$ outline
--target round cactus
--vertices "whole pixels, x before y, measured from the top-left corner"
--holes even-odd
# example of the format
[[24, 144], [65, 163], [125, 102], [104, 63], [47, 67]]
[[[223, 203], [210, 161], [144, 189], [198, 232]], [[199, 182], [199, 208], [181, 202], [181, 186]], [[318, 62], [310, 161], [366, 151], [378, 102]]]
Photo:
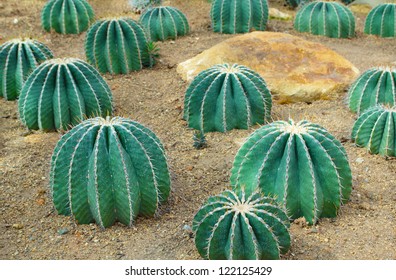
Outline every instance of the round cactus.
[[167, 200], [170, 190], [170, 178], [163, 146], [160, 141], [152, 131], [140, 124], [128, 119], [117, 117], [110, 119], [110, 117], [103, 118], [97, 117], [83, 122], [73, 128], [61, 138], [55, 148], [52, 156], [50, 178], [50, 185], [53, 202], [58, 213], [62, 215], [73, 216], [76, 221], [81, 224], [90, 223], [94, 221], [102, 227], [108, 227], [118, 221], [130, 227], [137, 215], [154, 215], [160, 203]]
[[26, 81], [22, 89], [19, 100], [18, 106], [21, 122], [30, 129], [51, 130], [68, 129], [69, 126], [77, 124], [88, 117], [100, 116], [104, 117], [112, 113], [112, 94], [107, 84], [99, 74], [93, 67], [81, 60], [72, 58], [64, 59], [52, 59], [46, 61], [36, 68]]
[[84, 0], [49, 0], [44, 7], [42, 11], [41, 17], [42, 25], [45, 30], [49, 32], [53, 30], [58, 33], [67, 34], [78, 34], [83, 32], [88, 29], [89, 25], [93, 22], [95, 17], [94, 12], [92, 8], [88, 2]]
[[367, 148], [370, 153], [375, 154], [379, 154], [385, 156], [396, 156], [396, 106], [389, 108], [378, 104], [377, 106], [371, 107], [362, 113], [356, 121], [353, 127], [352, 134], [352, 138], [358, 146]]
[[359, 114], [368, 108], [375, 105], [380, 104], [396, 105], [396, 70], [389, 67], [380, 67], [376, 68], [372, 68], [363, 73], [354, 83], [351, 87], [348, 93], [348, 105], [351, 111], [356, 112]]
[[377, 6], [372, 9], [367, 16], [365, 22], [364, 33], [378, 35], [382, 37], [396, 37], [396, 4], [389, 3], [385, 3]]
[[178, 36], [186, 35], [189, 31], [189, 25], [186, 16], [179, 10], [173, 7], [162, 6], [160, 7], [151, 8], [144, 12], [140, 18], [140, 23], [144, 26], [147, 31], [147, 33], [152, 41], [164, 41], [168, 39], [177, 39]]
[[210, 13], [214, 32], [233, 34], [238, 33], [246, 33], [252, 30], [265, 30], [268, 18], [268, 13], [269, 13], [267, 0], [213, 0]]
[[271, 95], [264, 80], [255, 72], [243, 66], [235, 64], [234, 65], [223, 64], [216, 65], [200, 73], [192, 82], [188, 88], [185, 95], [184, 108], [184, 118], [188, 123], [189, 127], [199, 130], [203, 132], [214, 131], [224, 132], [235, 128], [242, 129], [248, 129], [251, 125], [262, 124], [270, 119], [271, 109], [272, 104]]
[[287, 121], [276, 121], [257, 130], [246, 140], [236, 155], [231, 173], [231, 185], [235, 188], [245, 187], [247, 194], [252, 192], [259, 187], [265, 195], [275, 196], [279, 202], [285, 204], [289, 216], [293, 219], [304, 217], [308, 223], [313, 224], [321, 217], [335, 217], [341, 204], [349, 199], [352, 186], [352, 177], [346, 153], [340, 142], [319, 125], [304, 121], [296, 123], [291, 120]]
[[297, 13], [294, 23], [294, 28], [300, 32], [307, 32], [316, 35], [321, 35], [333, 38], [349, 38], [355, 36], [355, 20], [352, 12], [345, 5], [335, 2], [328, 2], [316, 1], [304, 5]]
[[42, 62], [53, 57], [52, 53], [47, 46], [35, 40], [27, 39], [14, 39], [6, 42], [0, 46], [0, 97], [3, 97], [7, 100], [14, 100], [18, 98], [24, 82], [29, 74]]
[[210, 197], [201, 209], [196, 214], [193, 221], [193, 230], [195, 233], [195, 244], [201, 256], [206, 259], [221, 259], [236, 260], [251, 259], [255, 260], [266, 259], [279, 259], [281, 254], [286, 253], [290, 247], [289, 222], [288, 217], [274, 199], [263, 196], [260, 192], [256, 192], [245, 198], [245, 194], [242, 190], [237, 193], [230, 191], [226, 191], [217, 196]]

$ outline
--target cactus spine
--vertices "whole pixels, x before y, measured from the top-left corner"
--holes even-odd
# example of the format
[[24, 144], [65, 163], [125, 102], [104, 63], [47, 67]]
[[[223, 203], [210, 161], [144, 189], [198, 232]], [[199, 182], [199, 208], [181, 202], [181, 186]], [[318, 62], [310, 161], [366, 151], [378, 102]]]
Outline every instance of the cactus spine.
[[372, 9], [367, 16], [365, 22], [364, 33], [377, 35], [383, 37], [396, 37], [396, 4], [389, 3], [385, 3], [377, 6]]

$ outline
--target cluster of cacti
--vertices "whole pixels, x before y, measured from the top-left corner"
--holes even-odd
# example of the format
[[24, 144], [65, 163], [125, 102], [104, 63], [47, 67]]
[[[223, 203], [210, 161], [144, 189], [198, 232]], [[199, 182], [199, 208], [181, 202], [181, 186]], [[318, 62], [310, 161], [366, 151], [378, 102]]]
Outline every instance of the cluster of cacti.
[[210, 13], [212, 23], [212, 27], [215, 32], [232, 34], [239, 33], [246, 33], [255, 30], [265, 30], [267, 23], [269, 10], [267, 0], [213, 0]]
[[44, 7], [42, 11], [41, 17], [42, 25], [45, 30], [49, 32], [53, 30], [58, 33], [67, 34], [78, 34], [83, 32], [88, 29], [90, 25], [94, 20], [95, 16], [92, 8], [89, 3], [85, 0], [49, 0]]
[[290, 7], [295, 8], [299, 7], [301, 5], [305, 4], [305, 3], [310, 1], [308, 0], [285, 0], [286, 4]]
[[143, 25], [152, 41], [164, 41], [168, 39], [176, 39], [181, 36], [186, 35], [189, 31], [189, 24], [185, 15], [179, 10], [177, 8], [165, 6], [150, 8], [145, 12], [141, 16], [139, 21]]
[[129, 3], [132, 9], [135, 13], [141, 13], [146, 9], [153, 6], [162, 4], [162, 0], [129, 0]]
[[380, 104], [396, 105], [396, 68], [385, 67], [375, 67], [364, 72], [354, 83], [349, 90], [348, 95], [348, 105], [351, 111], [356, 112], [359, 114], [370, 107]]
[[300, 32], [307, 32], [316, 35], [321, 35], [333, 38], [349, 38], [355, 36], [355, 20], [353, 15], [349, 8], [342, 4], [335, 2], [328, 2], [316, 1], [305, 5], [298, 11], [294, 23], [294, 28]]
[[72, 125], [77, 124], [88, 117], [112, 115], [112, 94], [107, 84], [95, 69], [90, 65], [79, 59], [68, 58], [66, 59], [52, 59], [46, 61], [36, 68], [26, 81], [22, 89], [19, 100], [18, 107], [20, 118], [23, 124], [30, 129], [51, 130], [67, 129]]
[[53, 57], [53, 55], [49, 48], [43, 44], [35, 40], [27, 39], [14, 39], [6, 42], [0, 46], [0, 97], [3, 97], [7, 100], [14, 100], [18, 98], [24, 82], [30, 73], [42, 62]]
[[248, 129], [251, 125], [262, 124], [270, 119], [271, 109], [272, 104], [271, 95], [264, 80], [255, 72], [246, 67], [239, 65], [220, 64], [203, 71], [196, 77], [189, 86], [185, 95], [184, 106], [184, 119], [188, 122], [188, 126], [203, 132], [214, 131], [224, 132], [235, 128], [240, 129]]
[[129, 226], [133, 224], [135, 218], [138, 214], [149, 216], [156, 214], [159, 204], [167, 200], [170, 190], [170, 178], [166, 159], [163, 147], [160, 141], [153, 132], [139, 123], [123, 118], [118, 117], [105, 119], [100, 117], [87, 120], [76, 126], [61, 138], [54, 150], [51, 163], [50, 186], [54, 204], [59, 214], [66, 215], [72, 215], [79, 224], [90, 223], [94, 221], [104, 228], [112, 225], [117, 221]]
[[234, 188], [245, 187], [247, 195], [253, 192], [259, 187], [265, 195], [275, 196], [279, 202], [285, 205], [288, 215], [293, 219], [304, 217], [308, 223], [315, 224], [320, 217], [335, 217], [341, 204], [347, 201], [351, 193], [352, 177], [346, 153], [340, 142], [319, 125], [304, 121], [296, 123], [291, 120], [287, 121], [277, 121], [262, 127], [254, 132], [241, 147], [236, 155], [231, 173], [231, 184]]
[[204, 205], [196, 214], [193, 221], [193, 230], [195, 233], [195, 244], [201, 256], [206, 259], [222, 259], [235, 260], [248, 259], [252, 260], [269, 259], [279, 259], [281, 254], [286, 253], [290, 247], [289, 222], [288, 217], [274, 199], [263, 196], [259, 191], [246, 196], [242, 189], [236, 192], [230, 191], [226, 191], [219, 195], [210, 197]]
[[372, 9], [367, 16], [365, 22], [364, 33], [378, 35], [382, 37], [396, 37], [396, 4], [389, 3], [385, 3], [377, 6]]

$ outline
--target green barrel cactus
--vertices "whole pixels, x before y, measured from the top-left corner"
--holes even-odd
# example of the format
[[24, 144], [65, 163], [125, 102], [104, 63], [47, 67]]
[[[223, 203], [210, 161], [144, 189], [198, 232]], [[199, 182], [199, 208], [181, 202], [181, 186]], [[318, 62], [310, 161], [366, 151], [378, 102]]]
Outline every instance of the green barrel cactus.
[[379, 105], [369, 108], [361, 114], [354, 124], [352, 132], [352, 140], [355, 141], [356, 145], [362, 147], [366, 147], [371, 154], [379, 154], [383, 156], [389, 156], [396, 157], [396, 106], [390, 107]]
[[231, 185], [236, 189], [244, 187], [247, 193], [254, 192], [256, 188], [262, 189], [263, 194], [276, 197], [279, 202], [285, 205], [288, 215], [293, 219], [304, 217], [308, 223], [315, 224], [320, 217], [335, 217], [342, 203], [346, 202], [350, 195], [352, 187], [352, 176], [346, 152], [338, 140], [337, 140], [322, 127], [307, 121], [294, 122], [292, 119], [288, 121], [277, 121], [264, 126], [252, 133], [239, 150], [234, 161], [231, 173]]
[[21, 121], [25, 125], [30, 129], [37, 130], [67, 130], [71, 125], [75, 125], [88, 117], [103, 116], [111, 115], [112, 111], [112, 94], [107, 84], [94, 68], [82, 60], [71, 58], [53, 59], [46, 61], [36, 68], [26, 81], [21, 92], [18, 104], [18, 108]]
[[355, 19], [352, 12], [345, 5], [335, 2], [328, 2], [316, 1], [304, 5], [297, 13], [294, 23], [294, 28], [300, 32], [307, 32], [316, 35], [321, 35], [333, 38], [349, 38], [355, 36]]
[[195, 243], [199, 253], [204, 259], [211, 259], [246, 260], [279, 259], [281, 254], [286, 253], [290, 246], [289, 221], [288, 217], [283, 210], [274, 199], [264, 196], [259, 192], [252, 193], [249, 197], [242, 190], [237, 193], [228, 190], [219, 195], [211, 197], [208, 200], [196, 214], [193, 221], [193, 231], [195, 234]]
[[90, 25], [94, 20], [95, 16], [92, 8], [88, 2], [84, 0], [49, 0], [44, 7], [42, 11], [41, 17], [42, 25], [45, 30], [49, 32], [53, 30], [58, 33], [65, 34], [78, 34], [83, 32], [88, 29]]
[[380, 104], [396, 105], [396, 68], [384, 67], [376, 67], [368, 70], [358, 77], [349, 90], [348, 95], [348, 105], [351, 111], [356, 112], [359, 114], [370, 107]]
[[238, 65], [220, 64], [203, 71], [194, 79], [188, 88], [185, 95], [184, 106], [184, 119], [188, 122], [188, 126], [203, 132], [216, 131], [225, 132], [232, 129], [247, 129], [251, 126], [257, 124], [265, 124], [270, 118], [272, 103], [270, 92], [267, 87], [265, 81], [261, 78], [259, 74], [244, 66]]
[[152, 131], [140, 124], [131, 120], [119, 117], [112, 118], [108, 117], [104, 118], [98, 117], [83, 122], [76, 126], [63, 136], [57, 144], [52, 155], [50, 178], [50, 187], [54, 205], [59, 215], [72, 216], [78, 224], [83, 224], [95, 222], [103, 228], [109, 227], [117, 221], [128, 226], [132, 225], [137, 214], [148, 216], [156, 214], [158, 208], [161, 203], [167, 200], [170, 192], [170, 178], [163, 146], [160, 141]]
[[213, 31], [215, 32], [232, 34], [239, 33], [246, 33], [255, 30], [265, 30], [266, 28], [269, 12], [267, 0], [213, 0], [210, 13]]
[[377, 6], [372, 9], [367, 16], [365, 22], [364, 33], [377, 35], [383, 37], [396, 37], [396, 4], [389, 3], [385, 3]]
[[87, 60], [102, 73], [108, 72], [112, 74], [126, 74], [132, 71], [140, 70], [151, 63], [149, 51], [149, 44], [143, 27], [137, 22], [128, 18], [120, 18], [118, 19], [108, 19], [98, 21], [88, 30], [85, 45], [85, 49]]
[[0, 97], [4, 97], [7, 100], [14, 100], [18, 98], [24, 82], [30, 73], [42, 62], [53, 57], [53, 55], [49, 48], [43, 44], [35, 40], [27, 39], [14, 39], [6, 42], [0, 46]]
[[162, 0], [129, 0], [129, 4], [134, 12], [137, 13], [141, 13], [148, 8], [156, 5], [160, 5], [162, 2]]
[[139, 21], [143, 25], [152, 41], [164, 41], [168, 39], [176, 39], [181, 36], [186, 35], [189, 31], [189, 24], [185, 15], [179, 10], [177, 8], [165, 6], [161, 6], [147, 9], [141, 16]]

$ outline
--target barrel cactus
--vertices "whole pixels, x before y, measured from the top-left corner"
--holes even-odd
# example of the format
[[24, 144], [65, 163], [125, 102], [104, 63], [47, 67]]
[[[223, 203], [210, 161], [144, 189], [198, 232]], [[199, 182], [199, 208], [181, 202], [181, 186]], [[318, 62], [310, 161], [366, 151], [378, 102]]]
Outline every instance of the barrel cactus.
[[215, 32], [232, 34], [239, 33], [246, 33], [252, 30], [265, 30], [267, 23], [269, 10], [267, 0], [213, 0], [212, 3], [210, 14], [212, 22], [212, 27]]
[[143, 13], [140, 18], [140, 22], [145, 28], [149, 36], [152, 41], [164, 41], [168, 39], [176, 39], [181, 36], [186, 35], [189, 31], [189, 24], [185, 15], [179, 10], [177, 8], [165, 6], [150, 8]]
[[152, 131], [140, 124], [131, 120], [119, 117], [112, 118], [108, 117], [104, 118], [98, 117], [83, 122], [76, 126], [63, 136], [57, 144], [52, 155], [50, 178], [50, 187], [54, 205], [59, 214], [73, 217], [80, 224], [95, 222], [103, 228], [111, 226], [117, 221], [128, 226], [132, 225], [137, 215], [155, 215], [161, 202], [167, 201], [170, 190], [170, 178], [163, 146], [160, 141]]
[[366, 147], [371, 154], [379, 154], [385, 156], [389, 156], [396, 157], [396, 106], [390, 107], [379, 105], [369, 108], [361, 114], [354, 124], [352, 132], [352, 140], [354, 140], [357, 146]]
[[316, 35], [321, 35], [333, 38], [349, 38], [355, 36], [355, 20], [353, 15], [349, 8], [342, 4], [335, 2], [328, 2], [316, 1], [304, 5], [297, 13], [294, 23], [294, 28], [300, 32], [307, 32]]
[[42, 11], [41, 18], [43, 29], [49, 32], [53, 30], [58, 33], [65, 34], [78, 34], [83, 32], [88, 29], [89, 25], [93, 22], [95, 17], [94, 12], [92, 8], [88, 2], [84, 0], [49, 0], [44, 7]]
[[368, 70], [361, 75], [352, 85], [348, 93], [348, 105], [352, 112], [356, 112], [359, 114], [368, 108], [375, 105], [380, 104], [396, 105], [396, 68], [384, 67], [376, 67]]
[[0, 46], [0, 97], [4, 97], [7, 100], [14, 100], [18, 98], [24, 82], [29, 74], [42, 62], [53, 57], [53, 55], [49, 48], [43, 44], [35, 40], [27, 39], [14, 39], [6, 42]]
[[244, 66], [238, 65], [220, 64], [203, 71], [194, 79], [188, 88], [185, 95], [184, 106], [184, 118], [188, 123], [189, 127], [199, 130], [203, 132], [214, 131], [224, 132], [235, 128], [240, 129], [248, 129], [251, 125], [262, 124], [270, 119], [272, 103], [270, 91], [268, 89], [264, 80], [255, 72]]
[[248, 194], [252, 192], [257, 188], [261, 189], [264, 194], [276, 197], [280, 203], [284, 204], [288, 214], [293, 219], [304, 217], [308, 223], [315, 224], [320, 217], [335, 217], [342, 203], [346, 202], [350, 196], [352, 185], [352, 177], [346, 153], [340, 142], [319, 125], [304, 121], [296, 123], [292, 120], [287, 121], [277, 121], [264, 126], [252, 133], [239, 150], [235, 158], [231, 174], [231, 185], [236, 189], [244, 186]]
[[129, 4], [134, 12], [137, 13], [141, 13], [146, 9], [153, 6], [158, 5], [159, 5], [163, 2], [160, 0], [129, 0]]
[[255, 192], [248, 196], [242, 190], [236, 193], [228, 190], [217, 196], [210, 197], [204, 205], [196, 214], [193, 221], [193, 230], [195, 233], [195, 243], [199, 253], [204, 259], [223, 259], [234, 260], [251, 259], [255, 260], [266, 259], [279, 259], [281, 254], [286, 253], [290, 247], [289, 220], [286, 214], [274, 199], [264, 196], [259, 192]]
[[382, 37], [396, 37], [396, 4], [389, 3], [385, 3], [377, 6], [372, 9], [367, 16], [365, 22], [364, 33], [378, 35]]
[[66, 130], [72, 125], [76, 125], [87, 117], [102, 116], [104, 117], [112, 113], [112, 94], [107, 84], [94, 68], [82, 60], [71, 58], [53, 59], [46, 61], [36, 68], [26, 81], [21, 92], [18, 104], [18, 108], [21, 121], [25, 125], [30, 129], [37, 130]]

